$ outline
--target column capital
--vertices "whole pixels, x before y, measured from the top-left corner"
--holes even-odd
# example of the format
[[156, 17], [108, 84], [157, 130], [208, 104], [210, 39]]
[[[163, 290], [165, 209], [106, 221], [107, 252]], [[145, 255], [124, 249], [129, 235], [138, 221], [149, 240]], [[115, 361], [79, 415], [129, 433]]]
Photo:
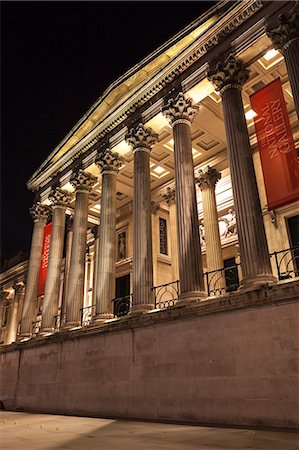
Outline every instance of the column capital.
[[1, 301], [5, 301], [6, 299], [9, 294], [9, 293], [5, 291], [1, 291], [0, 294], [0, 299]]
[[213, 83], [216, 87], [216, 90], [222, 94], [226, 89], [231, 88], [237, 88], [241, 89], [244, 84], [245, 84], [249, 77], [249, 71], [246, 67], [245, 63], [240, 59], [236, 58], [232, 53], [224, 60], [219, 62], [214, 68], [209, 71], [208, 76], [209, 81]]
[[161, 195], [163, 199], [168, 205], [169, 206], [175, 204], [175, 189], [170, 187], [166, 187], [168, 188], [163, 192], [162, 191]]
[[215, 187], [217, 183], [221, 178], [221, 173], [214, 168], [207, 166], [208, 167], [204, 170], [199, 170], [198, 172], [199, 176], [196, 179], [196, 181], [201, 190], [205, 189], [206, 188], [211, 188], [215, 189]]
[[67, 191], [58, 187], [50, 191], [49, 197], [48, 197], [53, 207], [67, 207], [72, 198], [72, 194]]
[[143, 150], [149, 152], [158, 139], [158, 135], [150, 127], [146, 127], [141, 123], [139, 123], [136, 128], [131, 128], [130, 130], [126, 135], [125, 139], [128, 144], [132, 149], [133, 152], [137, 150]]
[[72, 176], [70, 181], [76, 192], [85, 192], [89, 193], [96, 182], [97, 178], [88, 172], [83, 171], [85, 170], [79, 169], [78, 172], [74, 173]]
[[106, 172], [113, 173], [117, 174], [123, 162], [123, 158], [116, 152], [113, 151], [108, 148], [102, 152], [97, 155], [95, 162], [96, 164], [99, 168], [101, 172], [102, 173]]
[[280, 14], [278, 17], [278, 26], [274, 28], [270, 29], [268, 27], [267, 34], [270, 39], [271, 39], [275, 49], [279, 50], [283, 53], [290, 44], [295, 40], [299, 38], [299, 4], [297, 1], [294, 6], [289, 10], [287, 14]]
[[51, 210], [49, 206], [45, 205], [44, 205], [40, 202], [36, 202], [29, 210], [30, 214], [34, 221], [35, 222], [42, 220], [47, 221], [49, 215]]
[[173, 127], [177, 123], [185, 123], [190, 125], [195, 115], [199, 108], [198, 106], [194, 105], [192, 98], [188, 98], [181, 92], [174, 98], [169, 99], [166, 105], [162, 109], [163, 114]]

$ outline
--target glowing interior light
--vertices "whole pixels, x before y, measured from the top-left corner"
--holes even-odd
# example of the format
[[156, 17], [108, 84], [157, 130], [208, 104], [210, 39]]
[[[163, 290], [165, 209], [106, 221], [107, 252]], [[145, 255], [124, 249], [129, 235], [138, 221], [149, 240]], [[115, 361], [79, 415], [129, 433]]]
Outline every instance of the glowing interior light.
[[279, 52], [275, 49], [273, 49], [269, 50], [264, 56], [264, 59], [267, 61], [269, 61], [275, 57]]
[[257, 113], [252, 109], [248, 110], [245, 114], [246, 120], [248, 120], [248, 121], [253, 119], [253, 118], [257, 116]]
[[101, 209], [101, 205], [100, 204], [96, 204], [95, 206], [94, 204], [94, 208], [98, 210], [99, 210]]
[[153, 171], [160, 175], [161, 173], [165, 172], [165, 169], [163, 167], [159, 166], [157, 166], [157, 167], [153, 169]]

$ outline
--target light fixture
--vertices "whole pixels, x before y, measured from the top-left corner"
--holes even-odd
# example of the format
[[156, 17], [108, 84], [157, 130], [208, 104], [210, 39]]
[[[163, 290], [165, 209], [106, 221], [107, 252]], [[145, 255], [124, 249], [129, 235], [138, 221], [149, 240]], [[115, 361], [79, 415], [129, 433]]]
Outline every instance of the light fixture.
[[248, 110], [245, 114], [246, 120], [250, 121], [251, 120], [258, 115], [257, 114], [253, 109]]
[[267, 62], [274, 58], [279, 52], [275, 49], [274, 48], [267, 51], [267, 52], [264, 56], [264, 58]]
[[156, 167], [152, 170], [157, 173], [159, 175], [161, 175], [164, 171], [165, 173], [165, 169], [163, 167], [159, 166]]

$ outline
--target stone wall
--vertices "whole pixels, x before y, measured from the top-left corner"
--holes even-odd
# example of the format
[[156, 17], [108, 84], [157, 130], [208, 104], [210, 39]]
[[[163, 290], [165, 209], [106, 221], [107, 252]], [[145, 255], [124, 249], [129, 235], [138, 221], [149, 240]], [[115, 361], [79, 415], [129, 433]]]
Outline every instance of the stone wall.
[[290, 427], [299, 426], [299, 410], [298, 355], [299, 351], [298, 318], [299, 283], [294, 282], [243, 294], [232, 294], [219, 300], [210, 300], [186, 307], [178, 307], [162, 312], [149, 313], [142, 317], [124, 318], [99, 327], [64, 333], [19, 344], [13, 344], [1, 350], [1, 400], [7, 408], [22, 408], [27, 411], [47, 412], [98, 416], [240, 425]]

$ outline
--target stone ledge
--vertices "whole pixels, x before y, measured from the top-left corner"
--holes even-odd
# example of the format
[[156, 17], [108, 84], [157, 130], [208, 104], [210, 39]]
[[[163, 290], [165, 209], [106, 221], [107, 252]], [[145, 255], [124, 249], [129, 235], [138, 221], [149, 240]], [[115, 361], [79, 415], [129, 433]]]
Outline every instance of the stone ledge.
[[50, 336], [42, 337], [38, 337], [28, 341], [15, 343], [0, 348], [0, 353], [4, 353], [18, 349], [29, 348], [52, 343], [58, 343], [71, 339], [77, 339], [102, 333], [113, 333], [131, 329], [158, 325], [169, 321], [180, 320], [186, 320], [201, 316], [205, 316], [222, 313], [236, 312], [241, 310], [277, 306], [292, 302], [299, 302], [299, 281], [284, 283], [262, 287], [251, 291], [243, 292], [233, 292], [220, 297], [210, 297], [204, 300], [181, 305], [179, 304], [164, 310], [156, 310], [143, 314], [131, 316], [125, 316], [114, 321], [102, 324], [87, 326], [75, 331], [60, 331]]

